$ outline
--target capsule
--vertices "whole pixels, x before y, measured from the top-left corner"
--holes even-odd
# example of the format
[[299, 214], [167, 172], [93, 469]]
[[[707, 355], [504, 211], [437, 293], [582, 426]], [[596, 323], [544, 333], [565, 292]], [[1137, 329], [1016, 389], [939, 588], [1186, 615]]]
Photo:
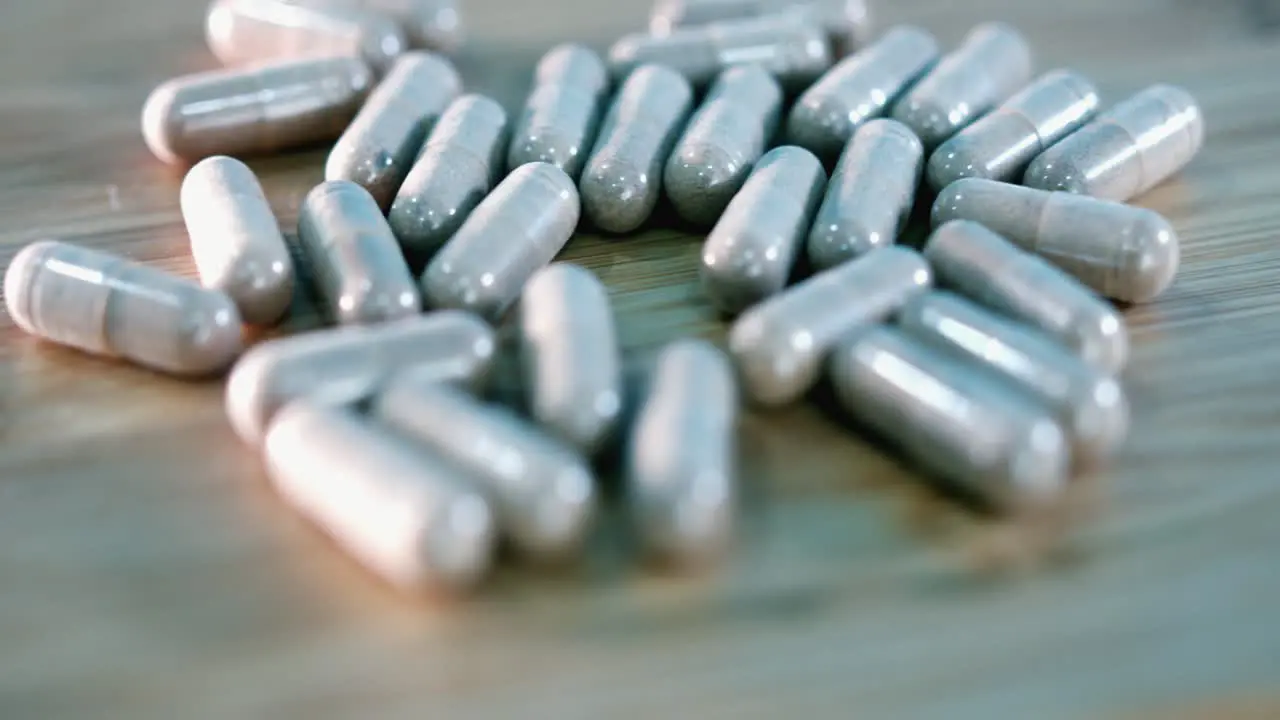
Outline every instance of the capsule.
[[5, 274], [4, 292], [9, 315], [21, 329], [44, 339], [99, 355], [122, 358], [149, 368], [181, 376], [205, 376], [225, 369], [242, 350], [241, 319], [233, 301], [222, 291], [203, 288], [195, 282], [109, 254], [57, 241], [45, 240], [29, 244], [15, 255]]
[[390, 72], [369, 96], [368, 100], [335, 145], [326, 162], [325, 180], [349, 180], [366, 188], [384, 210], [388, 208], [400, 185], [411, 168], [429, 131], [439, 116], [461, 90], [461, 80], [452, 66], [441, 57], [427, 53], [409, 52], [397, 59]]
[[871, 18], [864, 0], [658, 0], [653, 5], [650, 22], [650, 32], [655, 35], [666, 35], [681, 27], [787, 13], [794, 14], [806, 21], [820, 26], [826, 31], [833, 45], [842, 53], [862, 46], [870, 34]]
[[205, 29], [208, 46], [221, 63], [228, 65], [254, 64], [266, 61], [310, 57], [359, 57], [381, 73], [408, 47], [405, 36], [396, 22], [382, 13], [370, 12], [351, 6], [330, 5], [323, 7], [285, 0], [214, 0], [207, 12]]
[[663, 182], [666, 192], [677, 212], [688, 222], [708, 227], [715, 223], [751, 172], [752, 166], [766, 150], [776, 130], [783, 99], [782, 90], [770, 75], [757, 66], [738, 66], [725, 71], [711, 88], [702, 106], [694, 114], [666, 164]]
[[736, 314], [781, 291], [785, 286], [826, 184], [826, 174], [820, 162], [809, 151], [793, 146], [783, 146], [770, 151], [759, 161], [746, 183], [708, 236], [702, 248], [700, 273], [702, 286], [714, 305], [724, 314]]
[[1155, 84], [1100, 115], [1096, 120], [1047, 150], [1033, 161], [1027, 170], [1024, 181], [1029, 187], [1076, 193], [1119, 202], [1124, 202], [1149, 190], [1178, 172], [1191, 161], [1203, 145], [1204, 135], [1203, 115], [1194, 98], [1181, 87]]
[[878, 119], [863, 125], [855, 134], [836, 167], [831, 182], [808, 237], [807, 253], [811, 263], [816, 269], [828, 269], [878, 248], [894, 244], [911, 213], [922, 170], [924, 148], [910, 128], [894, 120]]
[[973, 177], [1009, 182], [1016, 180], [1035, 157], [1091, 120], [1099, 107], [1099, 95], [1093, 83], [1078, 73], [1067, 70], [1056, 70], [1045, 74], [1012, 97], [993, 112], [981, 118], [941, 145], [931, 156], [928, 165], [928, 180], [936, 191], [959, 179]]
[[626, 473], [629, 511], [643, 547], [659, 559], [682, 565], [699, 565], [722, 555], [732, 540], [737, 494], [736, 427], [738, 408], [737, 392], [731, 366], [720, 351], [703, 341], [684, 338], [668, 345], [660, 352], [645, 401], [634, 424], [626, 452]]
[[555, 263], [534, 274], [523, 290], [520, 305], [519, 332], [526, 393], [530, 414], [543, 427], [588, 456], [596, 455], [611, 438], [620, 416], [623, 397], [621, 359], [608, 292], [593, 273], [579, 266], [565, 263]]
[[1129, 342], [1125, 325], [1118, 311], [1076, 280], [1040, 258], [1024, 252], [1000, 236], [975, 222], [958, 220], [947, 222], [934, 231], [923, 252], [937, 275], [939, 284], [956, 291], [988, 307], [1032, 326], [1059, 341], [1091, 365], [1108, 374], [1118, 374], [1127, 363]]
[[945, 188], [936, 200], [932, 213], [934, 228], [952, 219], [975, 220], [1030, 252], [1041, 255], [1105, 297], [1132, 303], [1151, 302], [1173, 283], [1181, 260], [1178, 236], [1166, 219], [1150, 210], [1063, 192], [1052, 192], [978, 179], [964, 179]]
[[494, 513], [482, 495], [471, 487], [467, 476], [441, 458], [360, 419], [348, 409], [301, 400], [284, 409], [270, 427], [264, 443], [266, 467], [274, 487], [289, 504], [321, 528], [364, 566], [394, 585], [407, 590], [464, 590], [476, 584], [492, 565], [497, 535]]
[[997, 510], [1009, 512], [1050, 505], [1060, 498], [1069, 478], [1070, 448], [1062, 430], [1046, 410], [1003, 381], [890, 327], [877, 327], [854, 335], [834, 350], [830, 373], [837, 398], [854, 419], [902, 451], [908, 458], [947, 483], [976, 495]]
[[614, 233], [625, 233], [637, 229], [651, 214], [660, 196], [663, 167], [683, 127], [692, 103], [692, 89], [681, 75], [663, 66], [647, 65], [635, 70], [621, 86], [609, 109], [580, 181], [583, 210], [600, 229]]
[[232, 370], [228, 380], [225, 398], [226, 413], [235, 432], [246, 444], [257, 445], [274, 415], [292, 400], [307, 397], [330, 404], [351, 404], [367, 399], [394, 373], [412, 372], [438, 382], [451, 382], [470, 387], [479, 387], [487, 377], [496, 350], [493, 330], [476, 316], [457, 311], [444, 311], [377, 326], [351, 326], [304, 333], [261, 343], [245, 354]]
[[466, 95], [453, 102], [440, 118], [392, 203], [388, 221], [403, 249], [413, 257], [428, 257], [441, 247], [457, 230], [469, 214], [501, 177], [507, 138], [507, 114], [496, 101], [479, 95]]
[[856, 131], [862, 124], [885, 113], [888, 106], [935, 62], [939, 53], [937, 41], [929, 32], [914, 26], [898, 26], [888, 31], [882, 38], [858, 53], [843, 59], [801, 95], [792, 107], [788, 118], [786, 132], [789, 142], [810, 150], [827, 164], [834, 163]]
[[510, 174], [478, 205], [455, 235], [429, 263], [421, 278], [421, 286], [429, 305], [434, 308], [456, 308], [470, 310], [490, 319], [497, 319], [517, 300], [527, 280], [539, 269], [551, 262], [568, 241], [575, 229], [580, 215], [579, 195], [571, 180], [559, 169], [544, 163], [530, 163], [518, 168]]
[[609, 85], [609, 75], [602, 59], [593, 51], [577, 44], [562, 44], [549, 51], [540, 61], [535, 69], [534, 86], [513, 132], [507, 159], [508, 172], [528, 162], [545, 162], [556, 166], [576, 181], [581, 174], [590, 146], [594, 142]]
[[777, 407], [796, 401], [816, 383], [827, 355], [841, 338], [860, 327], [885, 320], [911, 297], [928, 289], [933, 282], [929, 266], [917, 252], [894, 245], [874, 251], [861, 258], [817, 274], [786, 291], [750, 309], [735, 322], [730, 331], [729, 347], [748, 397], [762, 407]]
[[1030, 80], [1033, 68], [1031, 51], [1025, 40], [1015, 28], [1003, 23], [985, 23], [974, 28], [957, 49], [942, 58], [934, 68], [895, 104], [892, 115], [915, 131], [927, 149], [935, 148], [959, 131], [1009, 98]]
[[218, 70], [179, 77], [161, 84], [150, 94], [143, 108], [141, 123], [144, 140], [155, 157], [169, 164], [191, 163], [213, 155], [244, 156], [271, 153], [337, 138], [360, 108], [373, 83], [373, 74], [365, 63], [355, 58], [325, 58], [291, 61], [245, 69]]
[[294, 280], [293, 263], [277, 222], [257, 177], [240, 161], [224, 156], [216, 156], [201, 161], [186, 174], [180, 192], [180, 205], [189, 236], [193, 257], [202, 285], [227, 293], [236, 304], [242, 318], [250, 324], [269, 325], [279, 320], [288, 309], [293, 296]]
[[288, 0], [294, 4], [325, 8], [352, 9], [370, 11], [386, 15], [398, 23], [411, 47], [426, 49], [441, 52], [456, 52], [465, 41], [465, 28], [457, 0]]

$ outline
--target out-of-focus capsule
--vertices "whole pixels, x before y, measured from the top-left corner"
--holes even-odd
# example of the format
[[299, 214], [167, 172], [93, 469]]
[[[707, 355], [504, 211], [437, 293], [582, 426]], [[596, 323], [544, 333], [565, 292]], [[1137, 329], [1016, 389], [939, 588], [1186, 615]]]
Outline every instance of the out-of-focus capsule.
[[407, 43], [403, 32], [395, 21], [382, 13], [366, 11], [351, 5], [344, 6], [333, 4], [323, 7], [285, 0], [214, 0], [206, 15], [206, 39], [213, 54], [225, 65], [238, 65], [285, 59], [344, 56], [361, 58], [376, 70], [383, 71], [406, 49]]
[[457, 0], [287, 0], [293, 4], [323, 8], [357, 9], [381, 13], [390, 17], [398, 23], [412, 47], [448, 53], [458, 50], [465, 40], [465, 27]]
[[656, 0], [651, 13], [650, 30], [654, 35], [666, 35], [683, 26], [700, 25], [730, 20], [789, 13], [823, 28], [840, 54], [859, 48], [866, 42], [871, 30], [871, 18], [865, 0]]
[[595, 137], [609, 86], [609, 75], [602, 59], [593, 51], [577, 44], [562, 44], [549, 51], [539, 62], [535, 71], [534, 86], [513, 132], [507, 160], [508, 171], [530, 162], [546, 162], [559, 168], [575, 181], [579, 178]]

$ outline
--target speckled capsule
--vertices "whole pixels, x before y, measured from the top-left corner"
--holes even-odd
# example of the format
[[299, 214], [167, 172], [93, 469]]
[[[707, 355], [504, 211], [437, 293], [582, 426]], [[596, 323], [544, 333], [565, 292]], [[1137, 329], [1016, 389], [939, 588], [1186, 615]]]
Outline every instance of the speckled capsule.
[[1105, 297], [1132, 303], [1150, 302], [1162, 294], [1174, 281], [1181, 259], [1178, 236], [1165, 218], [1150, 210], [1063, 192], [1052, 192], [978, 179], [965, 179], [948, 186], [939, 194], [932, 212], [935, 228], [951, 219], [974, 220], [1028, 250], [1044, 257]]
[[615, 95], [579, 183], [584, 213], [601, 229], [612, 233], [625, 233], [637, 229], [651, 214], [660, 196], [663, 167], [682, 129], [691, 108], [693, 93], [687, 81], [679, 74], [664, 66], [647, 64], [633, 71]]
[[898, 313], [898, 323], [907, 334], [935, 344], [988, 369], [1017, 385], [1048, 406], [1071, 442], [1076, 463], [1084, 467], [1095, 466], [1116, 452], [1129, 432], [1129, 409], [1122, 387], [1115, 379], [1092, 367], [1048, 337], [1021, 324], [991, 312], [957, 295], [942, 290], [914, 298]]
[[841, 54], [864, 45], [871, 31], [871, 18], [865, 0], [656, 0], [651, 13], [650, 32], [656, 35], [665, 35], [682, 26], [702, 25], [721, 21], [790, 13], [821, 27], [827, 32], [834, 46]]
[[529, 163], [514, 170], [479, 204], [456, 234], [430, 262], [421, 277], [421, 286], [429, 305], [434, 308], [455, 308], [469, 310], [490, 319], [498, 319], [517, 300], [527, 280], [539, 269], [551, 262], [568, 241], [575, 229], [580, 215], [580, 199], [572, 181], [559, 168], [543, 163]]
[[595, 512], [596, 498], [593, 475], [584, 461], [572, 448], [531, 426], [504, 408], [483, 404], [458, 389], [408, 376], [393, 379], [372, 403], [370, 412], [380, 423], [414, 440], [464, 472], [476, 487], [489, 499], [497, 515], [499, 527], [523, 553], [540, 561], [564, 560], [580, 551]]
[[279, 494], [368, 569], [398, 587], [412, 591], [461, 591], [475, 585], [491, 566], [496, 547], [497, 530], [493, 511], [480, 493], [471, 487], [465, 474], [442, 459], [357, 417], [351, 410], [302, 400], [287, 407], [271, 426], [264, 444], [267, 473]]
[[233, 301], [224, 292], [203, 288], [196, 283], [110, 254], [57, 241], [45, 240], [29, 244], [15, 255], [5, 274], [4, 293], [9, 314], [17, 326], [44, 339], [99, 355], [125, 359], [143, 366], [180, 376], [205, 376], [225, 369], [242, 350], [241, 319]]
[[1033, 161], [1026, 171], [1024, 182], [1030, 187], [1076, 193], [1119, 202], [1128, 200], [1149, 190], [1178, 172], [1191, 161], [1204, 143], [1204, 126], [1202, 113], [1194, 98], [1181, 87], [1155, 84], [1103, 113], [1093, 122], [1051, 147]]
[[559, 168], [575, 181], [579, 178], [597, 131], [610, 84], [608, 71], [599, 55], [585, 47], [571, 43], [557, 46], [543, 56], [535, 70], [534, 85], [513, 131], [507, 161], [508, 171], [530, 162], [546, 162]]
[[994, 111], [978, 120], [942, 144], [930, 157], [927, 176], [932, 187], [937, 191], [960, 178], [973, 177], [1013, 182], [1036, 156], [1092, 119], [1099, 105], [1099, 95], [1093, 83], [1084, 76], [1069, 70], [1056, 70], [1047, 73], [1014, 95]]
[[365, 63], [355, 58], [326, 58], [284, 62], [244, 69], [219, 70], [178, 77], [159, 85], [146, 100], [141, 116], [142, 135], [148, 147], [157, 158], [170, 164], [193, 163], [205, 157], [222, 154], [236, 156], [270, 153], [337, 138], [360, 108], [373, 83], [373, 74]]
[[766, 153], [706, 239], [701, 252], [700, 278], [703, 288], [715, 306], [723, 313], [735, 314], [781, 291], [785, 286], [826, 184], [826, 174], [820, 162], [809, 151], [793, 146], [783, 146]]
[[1003, 23], [985, 23], [974, 28], [957, 49], [943, 57], [934, 68], [894, 105], [892, 116], [912, 128], [927, 149], [935, 148], [972, 122], [1003, 102], [1029, 82], [1033, 69], [1031, 49], [1016, 28]]
[[504, 109], [492, 99], [477, 95], [464, 95], [453, 102], [441, 116], [392, 203], [388, 217], [390, 225], [405, 252], [414, 257], [429, 257], [453, 235], [501, 176], [507, 141], [507, 115]]
[[180, 193], [180, 206], [190, 239], [192, 254], [202, 285], [225, 292], [232, 298], [246, 323], [269, 326], [279, 320], [289, 308], [294, 288], [294, 266], [276, 219], [256, 175], [240, 161], [224, 156], [215, 156], [197, 163], [185, 176]]
[[1023, 251], [1005, 239], [975, 222], [956, 220], [941, 225], [931, 236], [924, 250], [941, 286], [954, 290], [984, 305], [1039, 329], [1071, 349], [1088, 363], [1111, 375], [1119, 373], [1127, 362], [1129, 350], [1128, 334], [1122, 318], [1114, 308], [1076, 280], [1042, 259]]
[[444, 311], [376, 326], [351, 326], [303, 333], [261, 343], [247, 352], [235, 365], [229, 377], [225, 395], [225, 408], [232, 427], [244, 442], [256, 446], [274, 415], [289, 402], [305, 396], [329, 404], [351, 404], [370, 398], [393, 374], [411, 372], [436, 382], [451, 382], [467, 387], [479, 387], [486, 378], [495, 354], [495, 337], [492, 329], [477, 317], [460, 311]]
[[703, 564], [723, 554], [733, 540], [737, 486], [736, 431], [738, 400], [732, 368], [722, 353], [702, 340], [682, 339], [668, 345], [659, 353], [646, 396], [633, 427], [625, 455], [628, 509], [643, 548], [658, 559], [685, 566]]
[[692, 116], [665, 167], [663, 186], [676, 211], [688, 222], [707, 227], [715, 223], [746, 179], [753, 165], [765, 151], [776, 131], [783, 98], [782, 91], [773, 77], [757, 66], [743, 66], [727, 69], [713, 85], [702, 105]]
[[919, 140], [909, 128], [894, 120], [876, 119], [859, 128], [843, 154], [832, 176], [832, 181], [808, 235], [807, 251], [811, 264], [818, 269], [827, 269], [879, 248], [894, 244], [912, 209], [921, 176], [924, 150]]
[[536, 272], [524, 287], [520, 303], [519, 332], [525, 392], [530, 415], [543, 427], [590, 457], [600, 451], [611, 438], [620, 416], [623, 400], [621, 358], [608, 292], [595, 275], [583, 267], [566, 263], [555, 263]]
[[440, 115], [461, 90], [461, 80], [448, 60], [428, 53], [408, 52], [397, 59], [390, 72], [370, 94], [366, 103], [339, 139], [328, 157], [325, 168], [325, 180], [351, 180], [368, 190], [384, 211], [389, 207], [401, 183], [411, 168], [429, 131]]
[[377, 71], [384, 71], [395, 58], [406, 50], [407, 42], [402, 31], [396, 22], [382, 13], [370, 12], [351, 6], [330, 5], [323, 7], [284, 0], [214, 0], [207, 11], [205, 28], [208, 47], [223, 65], [243, 65], [283, 59], [344, 56], [361, 58]]
[[901, 450], [909, 459], [952, 486], [974, 494], [995, 509], [1008, 512], [1047, 506], [1060, 499], [1069, 478], [1070, 452], [1066, 436], [1048, 411], [1003, 381], [891, 327], [880, 327], [857, 333], [834, 351], [830, 371], [837, 398], [856, 421]]
[[888, 106], [913, 82], [933, 65], [939, 54], [938, 42], [929, 32], [914, 26], [898, 26], [885, 33], [883, 37], [865, 49], [840, 61], [800, 96], [790, 110], [786, 131], [788, 141], [810, 150], [826, 163], [834, 163], [861, 124], [885, 113]]
[[407, 38], [411, 47], [420, 48], [442, 52], [453, 52], [459, 49], [465, 40], [465, 27], [457, 0], [287, 0], [294, 4], [325, 8], [357, 9], [376, 12], [388, 16], [397, 22]]
[[728, 345], [746, 394], [759, 406], [776, 407], [796, 401], [816, 383], [829, 352], [841, 338], [859, 327], [884, 320], [909, 299], [932, 285], [932, 273], [924, 258], [908, 248], [895, 246], [877, 249], [865, 256], [817, 274], [747, 311], [732, 325]]

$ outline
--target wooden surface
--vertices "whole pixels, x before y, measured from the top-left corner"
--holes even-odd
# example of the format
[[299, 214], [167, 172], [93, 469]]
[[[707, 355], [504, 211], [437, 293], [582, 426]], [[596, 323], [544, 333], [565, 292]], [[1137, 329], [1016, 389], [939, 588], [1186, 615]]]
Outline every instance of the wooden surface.
[[[742, 432], [748, 502], [742, 546], [721, 574], [677, 579], [637, 567], [611, 510], [583, 566], [551, 575], [508, 563], [474, 601], [451, 604], [404, 598], [376, 583], [270, 494], [257, 458], [235, 441], [222, 414], [220, 382], [194, 386], [36, 342], [0, 320], [0, 718], [633, 717], [918, 717], [931, 718], [1280, 717], [1274, 694], [1280, 672], [1280, 243], [1280, 45], [1270, 33], [1274, 3], [1179, 0], [939, 1], [878, 2], [881, 21], [921, 21], [950, 46], [976, 21], [998, 18], [1019, 24], [1037, 47], [1041, 69], [1070, 64], [1096, 77], [1110, 102], [1157, 80], [1184, 84], [1203, 102], [1209, 130], [1206, 149], [1184, 176], [1141, 199], [1171, 217], [1183, 237], [1184, 266], [1174, 289], [1154, 305], [1129, 311], [1135, 354], [1126, 379], [1135, 408], [1133, 440], [1104, 480], [1103, 499], [1066, 556], [1026, 576], [993, 580], [972, 573], [955, 548], [1000, 532], [929, 496], [915, 475], [811, 406], [747, 419]], [[5, 3], [0, 15], [0, 266], [27, 242], [47, 235], [114, 250], [186, 274], [192, 270], [177, 205], [180, 174], [151, 159], [138, 134], [138, 112], [149, 88], [171, 75], [213, 66], [201, 38], [202, 0], [44, 0]], [[564, 255], [595, 269], [609, 285], [633, 368], [665, 340], [693, 332], [722, 340], [723, 329], [694, 285], [698, 238], [661, 228], [627, 240], [577, 238]], [[555, 40], [585, 39], [600, 47], [644, 21], [641, 2], [470, 0], [473, 40], [460, 63], [470, 87], [518, 107], [536, 57]], [[283, 222], [291, 228], [302, 195], [321, 178], [322, 150], [256, 161]]]

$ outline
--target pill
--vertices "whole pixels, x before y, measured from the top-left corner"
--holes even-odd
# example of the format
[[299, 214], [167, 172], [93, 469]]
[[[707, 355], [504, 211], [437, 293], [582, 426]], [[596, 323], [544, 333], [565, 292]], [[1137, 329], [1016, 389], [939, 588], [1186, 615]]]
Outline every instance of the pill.
[[288, 0], [294, 4], [325, 8], [357, 9], [376, 12], [388, 16], [397, 22], [412, 47], [444, 52], [454, 52], [460, 48], [465, 38], [465, 28], [457, 0]]
[[826, 184], [826, 174], [820, 162], [809, 151], [793, 146], [783, 146], [770, 151], [758, 162], [745, 184], [708, 236], [702, 248], [700, 272], [702, 286], [714, 305], [723, 313], [736, 314], [782, 290], [785, 286]]
[[193, 163], [205, 157], [222, 154], [236, 156], [275, 152], [337, 138], [360, 108], [374, 81], [369, 66], [355, 58], [324, 58], [276, 63], [244, 69], [217, 70], [179, 77], [158, 85], [145, 102], [141, 121], [144, 140], [154, 156], [167, 163]]
[[938, 346], [970, 360], [1025, 390], [1052, 410], [1056, 420], [1071, 442], [1074, 457], [1084, 467], [1094, 466], [1114, 454], [1126, 437], [1129, 425], [1129, 410], [1123, 389], [1115, 379], [1092, 367], [1048, 337], [1026, 326], [989, 311], [957, 295], [943, 290], [913, 298], [898, 314], [898, 323], [907, 334]]
[[1033, 68], [1031, 51], [1025, 40], [1014, 27], [1002, 23], [985, 23], [974, 28], [957, 49], [943, 57], [936, 66], [894, 105], [892, 116], [912, 128], [927, 148], [934, 148], [1010, 97], [1030, 80]]
[[570, 43], [557, 46], [543, 56], [536, 67], [533, 88], [513, 132], [507, 162], [508, 171], [530, 162], [545, 162], [556, 166], [576, 181], [581, 174], [587, 155], [595, 139], [609, 86], [609, 74], [601, 57], [589, 48]]
[[874, 250], [860, 258], [819, 273], [756, 306], [739, 317], [730, 330], [729, 347], [747, 396], [760, 406], [776, 407], [798, 400], [816, 382], [829, 352], [842, 337], [861, 326], [883, 321], [911, 297], [931, 287], [933, 274], [922, 256], [899, 245]]
[[933, 65], [939, 54], [938, 43], [929, 32], [914, 26], [898, 26], [885, 33], [883, 37], [863, 50], [840, 61], [800, 96], [790, 110], [786, 132], [789, 142], [809, 149], [827, 164], [834, 163], [861, 124], [885, 114], [888, 106]]
[[657, 0], [653, 6], [650, 22], [650, 32], [656, 35], [665, 35], [682, 26], [702, 25], [721, 21], [787, 13], [794, 14], [825, 29], [833, 44], [843, 52], [859, 47], [865, 43], [871, 28], [871, 18], [865, 0]]
[[351, 404], [367, 399], [394, 373], [411, 371], [439, 382], [451, 382], [477, 388], [486, 378], [495, 353], [494, 331], [477, 317], [460, 311], [444, 311], [376, 326], [352, 326], [314, 331], [263, 342], [248, 351], [233, 368], [226, 387], [225, 408], [233, 429], [244, 442], [256, 446], [273, 416], [292, 400], [307, 397], [330, 404]]
[[226, 292], [235, 303], [243, 320], [256, 325], [272, 325], [286, 313], [292, 299], [294, 284], [294, 266], [277, 222], [258, 179], [248, 167], [239, 161], [225, 156], [214, 156], [199, 162], [185, 176], [180, 193], [180, 204], [198, 274], [203, 285]]
[[501, 176], [507, 140], [507, 114], [496, 101], [479, 95], [464, 95], [453, 102], [441, 116], [392, 203], [388, 217], [390, 225], [405, 252], [414, 257], [428, 257], [448, 240]]
[[1024, 252], [1000, 236], [975, 222], [956, 220], [938, 226], [928, 241], [924, 253], [937, 276], [938, 283], [995, 310], [1032, 326], [1061, 342], [1090, 364], [1109, 374], [1119, 373], [1127, 363], [1129, 346], [1127, 330], [1121, 316], [1114, 308], [1076, 280], [1042, 259]]
[[727, 69], [713, 85], [702, 105], [693, 115], [665, 166], [663, 186], [676, 211], [688, 222], [707, 227], [715, 223], [745, 181], [753, 166], [767, 148], [776, 131], [783, 98], [782, 91], [773, 77], [757, 66], [740, 66]]
[[701, 565], [724, 553], [733, 538], [737, 494], [736, 427], [738, 408], [737, 392], [731, 366], [720, 351], [702, 340], [682, 339], [669, 344], [659, 353], [646, 397], [636, 419], [626, 451], [626, 476], [629, 513], [644, 550], [661, 560], [681, 565]]
[[572, 181], [559, 169], [546, 163], [529, 163], [514, 170], [478, 205], [455, 235], [433, 258], [422, 275], [421, 286], [430, 307], [467, 309], [490, 319], [498, 319], [518, 298], [527, 280], [539, 269], [551, 262], [568, 241], [575, 229], [580, 215], [580, 199]]
[[1068, 480], [1070, 451], [1067, 439], [1047, 409], [1030, 400], [1013, 387], [890, 327], [875, 327], [848, 338], [834, 351], [830, 373], [837, 397], [854, 419], [944, 482], [973, 495], [1000, 511], [1010, 512], [1049, 505], [1059, 498]]
[[407, 43], [403, 33], [395, 21], [383, 14], [365, 11], [353, 6], [333, 5], [322, 7], [282, 0], [214, 0], [207, 12], [205, 30], [208, 47], [223, 65], [255, 64], [265, 61], [311, 57], [358, 56], [379, 72], [384, 71], [397, 56], [405, 51]]
[[1144, 193], [1178, 172], [1191, 161], [1203, 145], [1204, 135], [1203, 115], [1194, 98], [1182, 88], [1168, 85], [1155, 85], [1114, 106], [1091, 123], [1047, 150], [1033, 161], [1026, 171], [1024, 182], [1030, 187], [1071, 192], [1121, 202]]
[[924, 149], [914, 133], [902, 123], [887, 119], [876, 119], [860, 127], [842, 155], [808, 237], [807, 252], [812, 265], [818, 269], [830, 268], [875, 249], [893, 244], [910, 216], [921, 176]]
[[461, 91], [461, 79], [446, 59], [428, 53], [408, 52], [398, 58], [389, 73], [370, 94], [367, 101], [339, 139], [327, 159], [325, 170], [325, 180], [351, 180], [370, 192], [384, 210], [388, 208], [400, 185], [412, 166], [431, 127], [449, 104]]
[[368, 569], [394, 585], [409, 590], [464, 590], [476, 584], [491, 566], [498, 536], [493, 512], [483, 496], [469, 485], [464, 474], [440, 458], [357, 417], [350, 409], [300, 400], [285, 408], [271, 426], [264, 443], [266, 468], [273, 485], [286, 501], [315, 524]]
[[43, 240], [27, 245], [15, 255], [5, 274], [4, 293], [9, 315], [21, 329], [44, 339], [99, 355], [122, 358], [149, 368], [184, 376], [210, 375], [226, 368], [241, 351], [241, 319], [233, 301], [222, 291], [203, 288], [193, 281], [110, 254], [57, 241]]
[[412, 274], [385, 219], [370, 194], [354, 183], [340, 180], [322, 183], [307, 194], [299, 214], [298, 239], [311, 266], [319, 293], [332, 319], [340, 324], [371, 324], [416, 315], [422, 311], [422, 301]]
[[594, 274], [578, 265], [555, 263], [536, 272], [524, 287], [520, 302], [519, 333], [528, 410], [540, 425], [589, 457], [601, 451], [611, 437], [622, 409], [622, 375], [620, 354], [608, 292]]
[[524, 422], [504, 408], [481, 403], [455, 388], [409, 376], [392, 379], [371, 405], [371, 415], [386, 426], [414, 440], [464, 472], [492, 504], [500, 527], [523, 553], [540, 560], [563, 560], [580, 550], [594, 514], [596, 499], [593, 474], [575, 450]]
[[679, 28], [664, 36], [637, 33], [624, 36], [611, 45], [608, 62], [616, 77], [622, 77], [644, 64], [656, 63], [672, 68], [686, 77], [694, 86], [705, 87], [725, 68], [742, 64], [756, 64], [775, 76], [785, 86], [791, 89], [802, 89], [823, 73], [832, 63], [830, 44], [821, 27], [791, 15], [772, 15], [763, 17], [719, 22], [700, 26]]
[[1163, 293], [1173, 282], [1180, 264], [1179, 237], [1166, 219], [1153, 211], [1075, 194], [1046, 191], [980, 179], [965, 179], [948, 186], [939, 195], [932, 210], [934, 228], [951, 219], [975, 220], [1030, 252], [1043, 256], [1103, 296], [1131, 303], [1149, 302]]
[[1099, 96], [1092, 82], [1078, 73], [1067, 70], [1057, 70], [1047, 73], [1014, 95], [994, 111], [978, 120], [938, 147], [929, 159], [927, 176], [935, 191], [966, 176], [1010, 182], [1020, 177], [1026, 167], [1036, 156], [1092, 119], [1098, 109]]
[[584, 213], [601, 229], [613, 233], [625, 233], [637, 229], [651, 214], [660, 196], [663, 166], [670, 154], [691, 108], [693, 94], [688, 82], [679, 74], [663, 66], [646, 64], [632, 72], [617, 92], [603, 120], [601, 129], [579, 182]]

